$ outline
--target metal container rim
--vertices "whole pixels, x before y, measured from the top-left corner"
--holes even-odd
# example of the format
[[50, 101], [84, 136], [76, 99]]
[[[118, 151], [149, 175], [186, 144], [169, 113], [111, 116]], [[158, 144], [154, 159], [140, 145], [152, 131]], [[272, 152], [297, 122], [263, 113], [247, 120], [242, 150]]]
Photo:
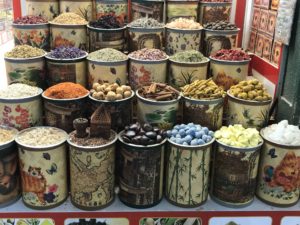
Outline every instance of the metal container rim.
[[4, 98], [0, 97], [0, 103], [17, 103], [21, 101], [21, 102], [25, 101], [26, 102], [33, 100], [38, 97], [43, 93], [43, 90], [41, 88], [37, 87], [38, 89], [38, 93], [32, 96], [23, 97], [17, 98]]
[[229, 98], [230, 99], [236, 102], [241, 103], [245, 105], [268, 105], [272, 102], [272, 98], [271, 100], [263, 101], [258, 101], [248, 100], [240, 99], [234, 96], [230, 93], [230, 89], [229, 91], [228, 89], [227, 94]]
[[45, 90], [42, 94], [42, 98], [46, 100], [48, 100], [54, 102], [65, 102], [72, 101], [81, 100], [87, 97], [89, 97], [87, 96], [91, 93], [89, 91], [83, 96], [76, 98], [62, 99], [58, 99], [52, 98], [45, 96], [45, 92], [46, 92]]
[[111, 32], [109, 31], [113, 32], [118, 31], [122, 31], [126, 30], [127, 26], [126, 25], [122, 27], [118, 28], [113, 28], [109, 29], [103, 28], [99, 28], [91, 26], [88, 24], [87, 23], [87, 28], [94, 31], [100, 31], [107, 32], [105, 31]]
[[215, 141], [216, 139], [213, 137], [211, 141], [202, 145], [198, 145], [194, 146], [189, 145], [185, 146], [187, 145], [178, 144], [170, 140], [170, 138], [167, 139], [169, 144], [170, 144], [177, 147], [182, 149], [193, 150], [201, 150], [212, 145]]
[[17, 135], [19, 132], [16, 128], [8, 126], [1, 124], [0, 127], [0, 129], [13, 130], [15, 132], [12, 138], [12, 139], [9, 140], [0, 144], [0, 152], [6, 148], [12, 146], [15, 141], [15, 139]]
[[88, 52], [84, 51], [85, 55], [83, 56], [82, 56], [75, 58], [70, 58], [66, 59], [60, 58], [53, 58], [49, 56], [51, 52], [47, 53], [45, 56], [46, 59], [50, 61], [57, 62], [73, 62], [78, 61], [84, 59], [86, 59], [87, 55], [88, 57]]
[[214, 62], [222, 64], [227, 63], [225, 64], [230, 64], [234, 65], [239, 64], [248, 64], [251, 60], [252, 59], [238, 61], [224, 60], [215, 59], [214, 57], [210, 56], [209, 57], [212, 63], [213, 62]]
[[191, 102], [201, 103], [206, 104], [210, 104], [208, 103], [212, 104], [216, 103], [223, 102], [225, 98], [224, 97], [220, 98], [212, 99], [195, 99], [188, 97], [184, 96], [182, 92], [181, 91], [181, 95], [184, 100]]
[[221, 142], [220, 141], [216, 139], [216, 143], [221, 146], [229, 150], [230, 151], [246, 152], [255, 151], [260, 149], [264, 143], [263, 137], [262, 139], [261, 137], [261, 141], [257, 146], [251, 147], [238, 147], [230, 146]]
[[205, 65], [209, 63], [210, 61], [211, 60], [207, 57], [203, 57], [205, 58], [205, 61], [197, 62], [182, 62], [174, 60], [170, 58], [169, 59], [170, 62], [178, 65]]
[[138, 99], [144, 102], [149, 103], [154, 103], [160, 105], [164, 105], [172, 103], [176, 103], [179, 102], [180, 98], [181, 100], [181, 95], [178, 95], [178, 98], [176, 99], [165, 101], [159, 101], [155, 100], [147, 99], [143, 97], [138, 93], [140, 89], [137, 89], [139, 90], [135, 90], [137, 91], [135, 92]]
[[96, 102], [101, 103], [121, 103], [131, 99], [135, 96], [135, 93], [132, 89], [131, 92], [131, 96], [120, 100], [111, 101], [105, 100], [100, 100], [96, 99], [90, 95], [89, 96], [90, 99]]

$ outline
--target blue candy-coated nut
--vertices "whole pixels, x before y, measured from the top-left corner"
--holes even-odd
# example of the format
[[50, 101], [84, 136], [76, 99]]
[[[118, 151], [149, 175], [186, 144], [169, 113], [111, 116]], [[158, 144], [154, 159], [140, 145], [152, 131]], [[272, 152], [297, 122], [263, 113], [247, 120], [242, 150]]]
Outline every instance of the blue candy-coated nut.
[[192, 128], [186, 131], [187, 134], [193, 136], [191, 137], [195, 137], [195, 130]]
[[201, 139], [198, 139], [197, 143], [198, 145], [202, 145], [206, 143]]
[[186, 131], [190, 129], [190, 127], [189, 126], [185, 126], [184, 129]]
[[186, 135], [184, 139], [186, 143], [187, 141], [188, 143], [192, 141], [191, 140], [194, 138], [190, 135]]
[[172, 136], [172, 131], [170, 130], [167, 131], [167, 136], [170, 137]]
[[176, 135], [178, 132], [178, 130], [174, 129], [172, 131], [172, 135], [175, 136], [176, 136]]
[[197, 131], [201, 131], [202, 129], [203, 128], [199, 125], [196, 125], [196, 129]]
[[178, 135], [177, 133], [175, 137], [177, 138], [181, 138], [181, 136], [178, 132]]
[[172, 142], [176, 142], [176, 138], [173, 136], [171, 136], [170, 139]]
[[209, 131], [208, 134], [209, 135], [212, 137], [214, 136], [214, 132], [213, 131]]
[[182, 137], [186, 136], [186, 133], [184, 129], [180, 129], [179, 132], [179, 133], [181, 136]]
[[194, 123], [189, 123], [186, 125], [190, 126], [194, 126]]
[[202, 136], [202, 140], [206, 142], [206, 140], [209, 136], [205, 134], [205, 135]]
[[189, 144], [187, 142], [183, 142], [182, 145], [188, 146]]
[[203, 132], [204, 130], [205, 134], [208, 134], [209, 130], [207, 127], [203, 127], [202, 130]]
[[197, 139], [193, 139], [190, 144], [191, 145], [193, 146], [198, 145], [198, 140]]
[[207, 136], [206, 141], [206, 143], [210, 142], [212, 139], [212, 137], [211, 136]]
[[184, 140], [180, 138], [176, 138], [176, 141], [174, 141], [178, 144], [181, 144], [185, 141]]
[[186, 125], [184, 124], [182, 124], [178, 127], [180, 127], [180, 129], [184, 129]]
[[201, 132], [197, 131], [196, 133], [195, 131], [195, 137], [199, 139], [200, 137], [201, 139], [203, 134]]
[[180, 126], [178, 125], [176, 125], [172, 128], [175, 129], [179, 130], [180, 128]]

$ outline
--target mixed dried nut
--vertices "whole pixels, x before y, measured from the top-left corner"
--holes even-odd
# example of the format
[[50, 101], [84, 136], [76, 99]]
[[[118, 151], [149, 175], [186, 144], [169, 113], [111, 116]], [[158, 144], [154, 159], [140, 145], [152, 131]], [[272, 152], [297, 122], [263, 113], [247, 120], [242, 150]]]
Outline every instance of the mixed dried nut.
[[166, 84], [160, 83], [151, 83], [153, 84], [144, 86], [138, 90], [138, 94], [144, 98], [152, 100], [161, 101], [166, 101], [173, 100], [178, 98], [180, 94], [181, 93], [172, 87]]

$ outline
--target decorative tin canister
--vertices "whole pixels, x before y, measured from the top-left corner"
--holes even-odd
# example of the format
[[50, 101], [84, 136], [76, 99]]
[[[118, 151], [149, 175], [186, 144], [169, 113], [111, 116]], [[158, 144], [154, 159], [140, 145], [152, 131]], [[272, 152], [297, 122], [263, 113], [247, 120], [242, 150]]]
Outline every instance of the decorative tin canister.
[[198, 17], [198, 1], [191, 0], [185, 1], [171, 0], [167, 0], [167, 12], [166, 17], [167, 22], [169, 22], [180, 17], [192, 19], [196, 21], [197, 21]]
[[31, 127], [42, 125], [42, 102], [41, 95], [44, 90], [40, 89], [39, 93], [34, 96], [22, 98], [18, 98], [10, 99], [0, 98], [0, 123], [13, 127], [17, 128], [18, 130], [22, 130]]
[[258, 186], [257, 184], [256, 194], [261, 200], [269, 204], [276, 206], [282, 207], [286, 207], [294, 205], [298, 202], [300, 194], [299, 184], [300, 178], [300, 146], [295, 146], [279, 144], [273, 141], [267, 139], [264, 134], [264, 128], [260, 132], [265, 141], [262, 149], [260, 165], [259, 164]]
[[191, 83], [196, 80], [203, 80], [207, 79], [207, 77], [208, 65], [210, 60], [208, 59], [201, 62], [180, 62], [169, 59], [169, 75], [168, 77], [169, 81], [168, 83], [177, 89]]
[[203, 46], [204, 50], [203, 52], [207, 57], [213, 54], [222, 49], [232, 49], [237, 47], [237, 39], [240, 29], [232, 30], [214, 30], [204, 29], [204, 44]]
[[228, 103], [227, 120], [228, 124], [240, 124], [244, 126], [242, 127], [249, 128], [256, 128], [259, 130], [267, 125], [267, 124], [269, 120], [269, 113], [271, 105], [272, 100], [259, 102], [257, 101], [253, 101], [240, 99], [235, 97], [229, 91], [227, 92], [228, 98]]
[[39, 24], [12, 24], [14, 40], [15, 45], [27, 45], [35, 47], [40, 48], [46, 51], [49, 51], [50, 47], [50, 40], [49, 23]]
[[5, 63], [7, 80], [8, 84], [15, 83], [17, 83], [15, 82], [27, 84], [33, 86], [37, 86], [41, 88], [45, 88], [46, 86], [46, 81], [45, 76], [46, 72], [45, 67], [45, 62], [44, 55], [42, 56], [30, 58], [12, 58], [4, 57]]
[[115, 179], [115, 147], [117, 139], [117, 133], [111, 131], [114, 136], [113, 140], [103, 145], [94, 147], [88, 146], [81, 146], [74, 143], [68, 138], [70, 157], [70, 166], [71, 196], [72, 204], [81, 209], [88, 210], [94, 210], [103, 208], [111, 204], [115, 197], [114, 191]]
[[214, 154], [214, 161], [212, 179], [211, 195], [212, 199], [221, 204], [226, 206], [233, 207], [243, 207], [247, 206], [252, 203], [254, 199], [255, 189], [257, 184], [256, 179], [258, 171], [258, 167], [260, 151], [263, 141], [258, 146], [249, 148], [240, 148], [228, 146], [223, 144], [217, 140], [217, 147]]
[[193, 99], [186, 97], [183, 96], [183, 117], [184, 123], [191, 123], [191, 122], [195, 123], [200, 124], [207, 127], [211, 130], [218, 130], [222, 125], [223, 117], [223, 113], [224, 99], [223, 98], [207, 100], [203, 100]]
[[166, 181], [166, 197], [168, 201], [175, 205], [182, 207], [196, 207], [201, 205], [207, 200], [208, 194], [210, 159], [211, 150], [214, 139], [212, 141], [204, 145], [200, 146], [185, 146], [177, 144], [169, 140], [169, 146], [167, 152]]
[[225, 91], [229, 90], [231, 86], [238, 84], [241, 81], [246, 80], [247, 76], [248, 76], [248, 72], [250, 60], [238, 61], [234, 61], [218, 60], [211, 57], [210, 58], [210, 74], [213, 78], [214, 82], [219, 86], [223, 87]]
[[8, 136], [9, 140], [1, 140], [0, 149], [0, 207], [6, 207], [14, 202], [19, 199], [21, 192], [20, 182], [19, 177], [18, 164], [17, 147], [14, 140], [15, 136], [18, 131], [13, 128], [2, 126], [0, 126], [1, 133], [6, 130], [10, 132], [11, 137]]
[[41, 16], [48, 20], [49, 21], [53, 20], [55, 17], [59, 15], [59, 0], [26, 0], [26, 11], [27, 15], [30, 15]]
[[135, 95], [133, 91], [132, 90], [132, 95], [128, 98], [120, 100], [112, 101], [102, 100], [98, 100], [96, 99], [91, 96], [89, 96], [91, 104], [92, 104], [91, 110], [93, 113], [96, 109], [96, 108], [103, 104], [104, 104], [106, 110], [110, 113], [111, 117], [111, 127], [113, 130], [118, 132], [124, 129], [124, 127], [132, 123], [132, 104], [134, 95]]
[[109, 29], [95, 28], [88, 25], [89, 39], [89, 51], [92, 52], [100, 49], [107, 48], [112, 48], [121, 51], [123, 51], [125, 47], [126, 41], [125, 33], [126, 29], [126, 27], [111, 29]]
[[92, 15], [93, 9], [93, 5], [92, 0], [60, 0], [59, 3], [59, 5], [60, 13], [69, 12], [73, 12], [79, 15], [84, 18], [88, 21], [92, 21], [93, 17], [93, 13]]
[[80, 48], [81, 50], [88, 51], [88, 47], [87, 32], [86, 25], [67, 25], [51, 23], [50, 21], [50, 25], [51, 39], [50, 41], [51, 49], [64, 45], [64, 46], [68, 46]]
[[88, 54], [86, 52], [86, 55], [79, 58], [71, 59], [59, 59], [51, 58], [50, 56], [46, 55], [47, 77], [46, 76], [47, 84], [49, 87], [62, 82], [69, 82], [78, 83], [85, 87], [86, 87], [87, 83], [87, 71], [86, 58]]
[[164, 0], [132, 0], [131, 3], [131, 21], [133, 21], [137, 19], [145, 17], [152, 18], [160, 22], [164, 22]]
[[224, 2], [226, 3], [220, 2], [210, 3], [200, 2], [199, 9], [199, 23], [201, 24], [205, 24], [209, 22], [224, 21], [229, 21], [230, 19], [231, 11], [231, 7], [232, 3]]
[[120, 159], [119, 160], [119, 180], [120, 190], [119, 197], [122, 202], [130, 207], [139, 208], [147, 208], [158, 204], [161, 200], [163, 196], [164, 151], [166, 140], [159, 144], [144, 146], [125, 143], [122, 139], [121, 134], [119, 136], [120, 143], [119, 148]]
[[179, 108], [179, 104], [181, 96], [180, 95], [177, 99], [166, 101], [157, 101], [149, 99], [147, 99], [143, 97], [136, 91], [137, 101], [137, 111], [138, 121], [142, 123], [149, 123], [157, 126], [162, 129], [170, 129], [176, 122], [177, 117], [176, 116]]
[[109, 83], [118, 83], [122, 85], [127, 83], [128, 78], [127, 80], [128, 74], [127, 69], [128, 59], [121, 61], [105, 62], [107, 61], [99, 61], [87, 59], [88, 65], [88, 88], [92, 88], [93, 83], [97, 82], [102, 83], [106, 82]]
[[172, 55], [178, 52], [180, 52], [188, 50], [195, 50], [199, 51], [201, 46], [201, 39], [202, 29], [195, 29], [191, 30], [183, 29], [170, 28], [166, 28], [166, 43], [165, 48], [166, 46], [166, 52], [168, 55]]
[[[55, 207], [64, 202], [68, 196], [67, 177], [66, 145], [67, 133], [57, 128], [51, 127], [34, 127], [22, 131], [17, 135], [16, 140], [18, 146], [21, 182], [22, 186], [22, 196], [24, 204], [30, 208], [39, 209], [47, 209]], [[33, 146], [23, 143], [24, 140], [20, 140], [20, 137], [28, 132], [35, 130], [41, 128], [49, 129], [50, 133], [57, 132], [57, 135], [62, 135], [57, 143], [52, 145]]]
[[167, 78], [167, 68], [168, 56], [164, 59], [158, 60], [142, 60], [129, 57], [129, 82], [134, 91], [141, 87], [152, 82], [165, 83]]
[[42, 95], [44, 101], [45, 121], [45, 125], [60, 128], [64, 130], [69, 133], [73, 130], [73, 120], [80, 117], [85, 117], [86, 113], [86, 107], [87, 97], [89, 93], [85, 96], [77, 98], [71, 99], [56, 99], [50, 98], [44, 95], [44, 92]]
[[111, 14], [115, 15], [118, 19], [121, 24], [123, 24], [127, 23], [128, 15], [128, 4], [127, 0], [96, 0], [96, 18], [98, 18], [104, 15]]
[[163, 45], [164, 31], [164, 27], [160, 28], [144, 28], [132, 27], [128, 26], [128, 30], [129, 38], [128, 37], [129, 43], [129, 52], [131, 52], [145, 48], [147, 48], [152, 49], [150, 48], [158, 49], [162, 49]]

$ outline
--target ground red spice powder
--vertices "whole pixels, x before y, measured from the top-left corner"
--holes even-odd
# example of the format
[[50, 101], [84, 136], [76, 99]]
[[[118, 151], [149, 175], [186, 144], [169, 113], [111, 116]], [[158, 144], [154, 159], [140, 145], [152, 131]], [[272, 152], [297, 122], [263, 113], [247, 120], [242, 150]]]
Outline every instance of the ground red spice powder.
[[56, 99], [68, 99], [82, 97], [88, 94], [90, 92], [81, 85], [70, 82], [64, 82], [56, 85], [52, 86], [45, 91], [44, 94], [46, 97]]

